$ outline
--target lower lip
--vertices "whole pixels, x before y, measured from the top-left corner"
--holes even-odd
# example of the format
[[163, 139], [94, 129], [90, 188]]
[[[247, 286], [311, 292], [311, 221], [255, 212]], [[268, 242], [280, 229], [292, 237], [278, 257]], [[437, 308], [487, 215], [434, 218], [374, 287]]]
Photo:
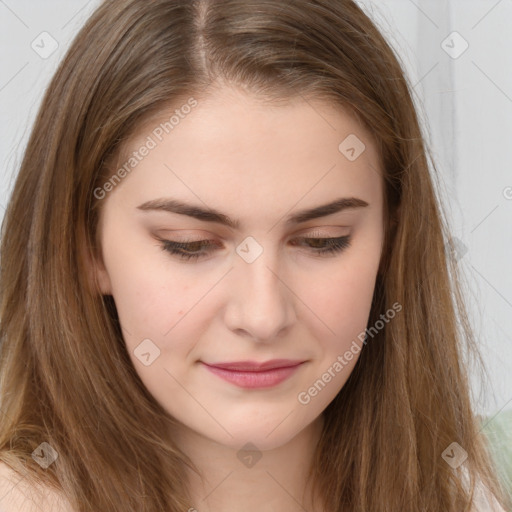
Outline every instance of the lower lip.
[[267, 388], [275, 386], [287, 379], [301, 366], [302, 363], [291, 367], [278, 368], [265, 371], [252, 372], [244, 371], [239, 371], [222, 369], [204, 364], [207, 369], [216, 375], [229, 382], [243, 388]]

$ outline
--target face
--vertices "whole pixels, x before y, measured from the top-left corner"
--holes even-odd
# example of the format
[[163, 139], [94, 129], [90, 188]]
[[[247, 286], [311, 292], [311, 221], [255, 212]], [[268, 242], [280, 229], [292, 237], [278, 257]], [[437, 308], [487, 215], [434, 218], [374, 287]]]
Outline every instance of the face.
[[[369, 314], [384, 239], [383, 194], [380, 165], [373, 141], [361, 125], [340, 109], [319, 101], [296, 100], [285, 105], [271, 106], [254, 97], [232, 89], [221, 89], [185, 112], [167, 135], [158, 121], [132, 141], [129, 153], [138, 152], [123, 180], [96, 192], [103, 202], [100, 224], [102, 258], [94, 268], [103, 294], [113, 295], [130, 357], [146, 388], [184, 430], [237, 449], [250, 441], [262, 450], [280, 446], [314, 423], [343, 386], [356, 363]], [[268, 362], [273, 369], [256, 366]]]

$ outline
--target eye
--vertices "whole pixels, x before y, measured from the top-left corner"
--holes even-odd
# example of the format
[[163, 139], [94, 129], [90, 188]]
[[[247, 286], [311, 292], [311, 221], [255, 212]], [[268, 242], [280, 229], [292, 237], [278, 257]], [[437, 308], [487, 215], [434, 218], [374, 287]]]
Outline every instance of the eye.
[[212, 252], [212, 250], [201, 250], [202, 248], [207, 247], [218, 246], [218, 244], [211, 240], [203, 240], [187, 242], [179, 242], [167, 240], [160, 240], [162, 243], [162, 249], [184, 260], [197, 259]]
[[[181, 259], [186, 260], [194, 259], [196, 260], [212, 253], [219, 244], [212, 240], [203, 240], [179, 242], [175, 241], [160, 239], [162, 249], [171, 254], [177, 256]], [[299, 244], [295, 241], [290, 243], [295, 246], [305, 244], [314, 254], [325, 255], [339, 253], [350, 246], [351, 236], [347, 236], [327, 238], [307, 237], [298, 238], [297, 240], [303, 242]]]
[[[318, 254], [322, 255], [333, 254], [339, 253], [350, 246], [351, 238], [349, 234], [345, 236], [329, 238], [298, 238], [307, 244], [312, 250]], [[299, 245], [295, 243], [291, 243], [294, 245]]]

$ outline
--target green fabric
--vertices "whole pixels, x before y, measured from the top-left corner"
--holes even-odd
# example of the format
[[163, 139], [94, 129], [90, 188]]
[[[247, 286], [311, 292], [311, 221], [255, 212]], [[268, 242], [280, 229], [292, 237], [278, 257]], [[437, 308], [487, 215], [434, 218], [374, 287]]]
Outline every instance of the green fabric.
[[502, 411], [484, 420], [481, 432], [485, 435], [489, 442], [489, 447], [490, 453], [496, 465], [499, 477], [506, 491], [512, 497], [512, 409], [506, 411]]

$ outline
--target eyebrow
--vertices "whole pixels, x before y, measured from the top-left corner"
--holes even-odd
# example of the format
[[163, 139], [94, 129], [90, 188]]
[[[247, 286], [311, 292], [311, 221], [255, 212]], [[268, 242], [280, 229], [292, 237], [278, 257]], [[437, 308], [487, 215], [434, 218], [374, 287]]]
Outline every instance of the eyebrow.
[[[239, 229], [240, 225], [239, 220], [233, 219], [222, 213], [212, 208], [203, 208], [196, 205], [189, 204], [170, 198], [161, 198], [147, 201], [136, 208], [145, 211], [164, 211], [189, 216], [202, 221], [217, 223], [227, 226], [233, 229]], [[349, 198], [340, 198], [329, 203], [312, 208], [299, 211], [287, 217], [285, 223], [287, 226], [294, 225], [340, 212], [346, 210], [351, 210], [369, 206], [369, 203], [359, 198], [351, 197]]]

